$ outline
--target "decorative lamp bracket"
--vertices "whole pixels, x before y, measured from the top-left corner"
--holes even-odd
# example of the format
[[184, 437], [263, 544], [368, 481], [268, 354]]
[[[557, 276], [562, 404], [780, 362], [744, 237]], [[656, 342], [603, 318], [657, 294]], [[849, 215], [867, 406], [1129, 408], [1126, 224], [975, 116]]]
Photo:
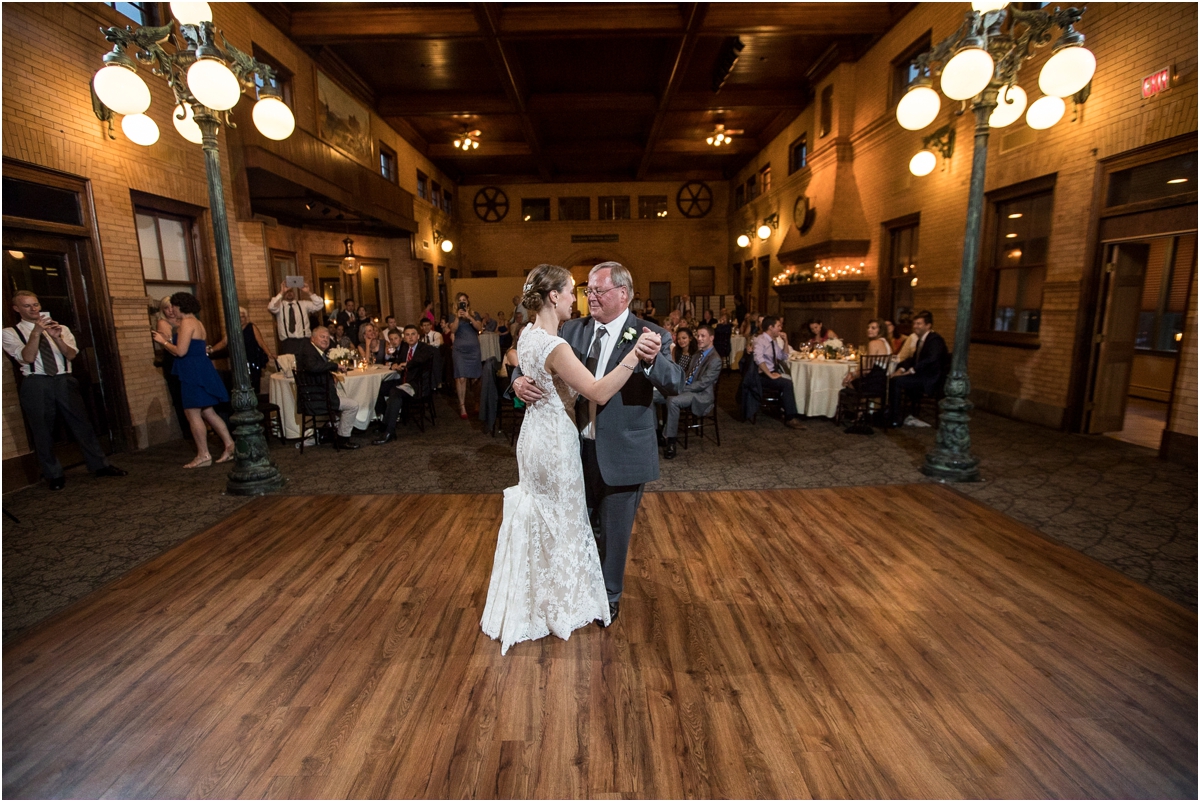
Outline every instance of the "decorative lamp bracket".
[[942, 157], [943, 164], [953, 156], [955, 144], [956, 131], [952, 124], [947, 124], [923, 138], [923, 148], [939, 153]]

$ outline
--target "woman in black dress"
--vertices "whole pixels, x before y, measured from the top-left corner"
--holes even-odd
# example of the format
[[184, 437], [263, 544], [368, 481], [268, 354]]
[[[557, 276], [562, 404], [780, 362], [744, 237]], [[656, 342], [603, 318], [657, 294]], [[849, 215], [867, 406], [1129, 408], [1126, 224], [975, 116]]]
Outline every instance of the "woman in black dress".
[[[244, 307], [239, 307], [240, 322], [242, 327], [241, 332], [247, 359], [250, 375], [250, 386], [256, 397], [261, 391], [261, 384], [262, 372], [268, 362], [274, 358], [270, 353], [266, 342], [257, 326], [250, 318], [248, 310]], [[213, 358], [217, 358], [217, 354], [228, 347], [228, 339], [226, 335], [213, 348]]]

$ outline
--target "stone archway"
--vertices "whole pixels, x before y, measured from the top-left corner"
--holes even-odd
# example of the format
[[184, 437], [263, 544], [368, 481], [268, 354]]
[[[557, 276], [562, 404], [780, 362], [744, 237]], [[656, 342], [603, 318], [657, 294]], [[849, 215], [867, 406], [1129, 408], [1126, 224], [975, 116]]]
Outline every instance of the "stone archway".
[[614, 261], [620, 263], [633, 273], [634, 268], [628, 259], [616, 250], [608, 247], [599, 247], [593, 246], [575, 251], [558, 263], [570, 271], [577, 284], [586, 282], [588, 272], [594, 265], [607, 261]]

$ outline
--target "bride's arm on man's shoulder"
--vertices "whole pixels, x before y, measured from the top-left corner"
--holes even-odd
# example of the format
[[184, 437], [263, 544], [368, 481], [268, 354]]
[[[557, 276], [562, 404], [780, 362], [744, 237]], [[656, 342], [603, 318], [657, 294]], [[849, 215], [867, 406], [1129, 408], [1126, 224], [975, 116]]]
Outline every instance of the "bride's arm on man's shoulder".
[[619, 391], [637, 368], [638, 361], [635, 353], [632, 349], [615, 368], [601, 378], [597, 380], [578, 358], [568, 343], [562, 342], [553, 349], [546, 359], [547, 370], [560, 377], [570, 386], [585, 397], [600, 404], [605, 404]]

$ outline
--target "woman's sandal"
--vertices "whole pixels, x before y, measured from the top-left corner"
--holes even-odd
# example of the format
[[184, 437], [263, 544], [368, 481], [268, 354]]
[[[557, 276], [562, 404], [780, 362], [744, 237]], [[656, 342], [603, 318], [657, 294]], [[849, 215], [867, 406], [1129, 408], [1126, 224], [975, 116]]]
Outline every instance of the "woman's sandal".
[[203, 458], [198, 457], [191, 462], [182, 466], [185, 469], [192, 469], [204, 467], [208, 467], [212, 465], [212, 459], [211, 455], [207, 455]]
[[234, 460], [235, 450], [235, 446], [231, 446], [225, 449], [221, 457], [215, 461], [217, 464], [224, 463]]

